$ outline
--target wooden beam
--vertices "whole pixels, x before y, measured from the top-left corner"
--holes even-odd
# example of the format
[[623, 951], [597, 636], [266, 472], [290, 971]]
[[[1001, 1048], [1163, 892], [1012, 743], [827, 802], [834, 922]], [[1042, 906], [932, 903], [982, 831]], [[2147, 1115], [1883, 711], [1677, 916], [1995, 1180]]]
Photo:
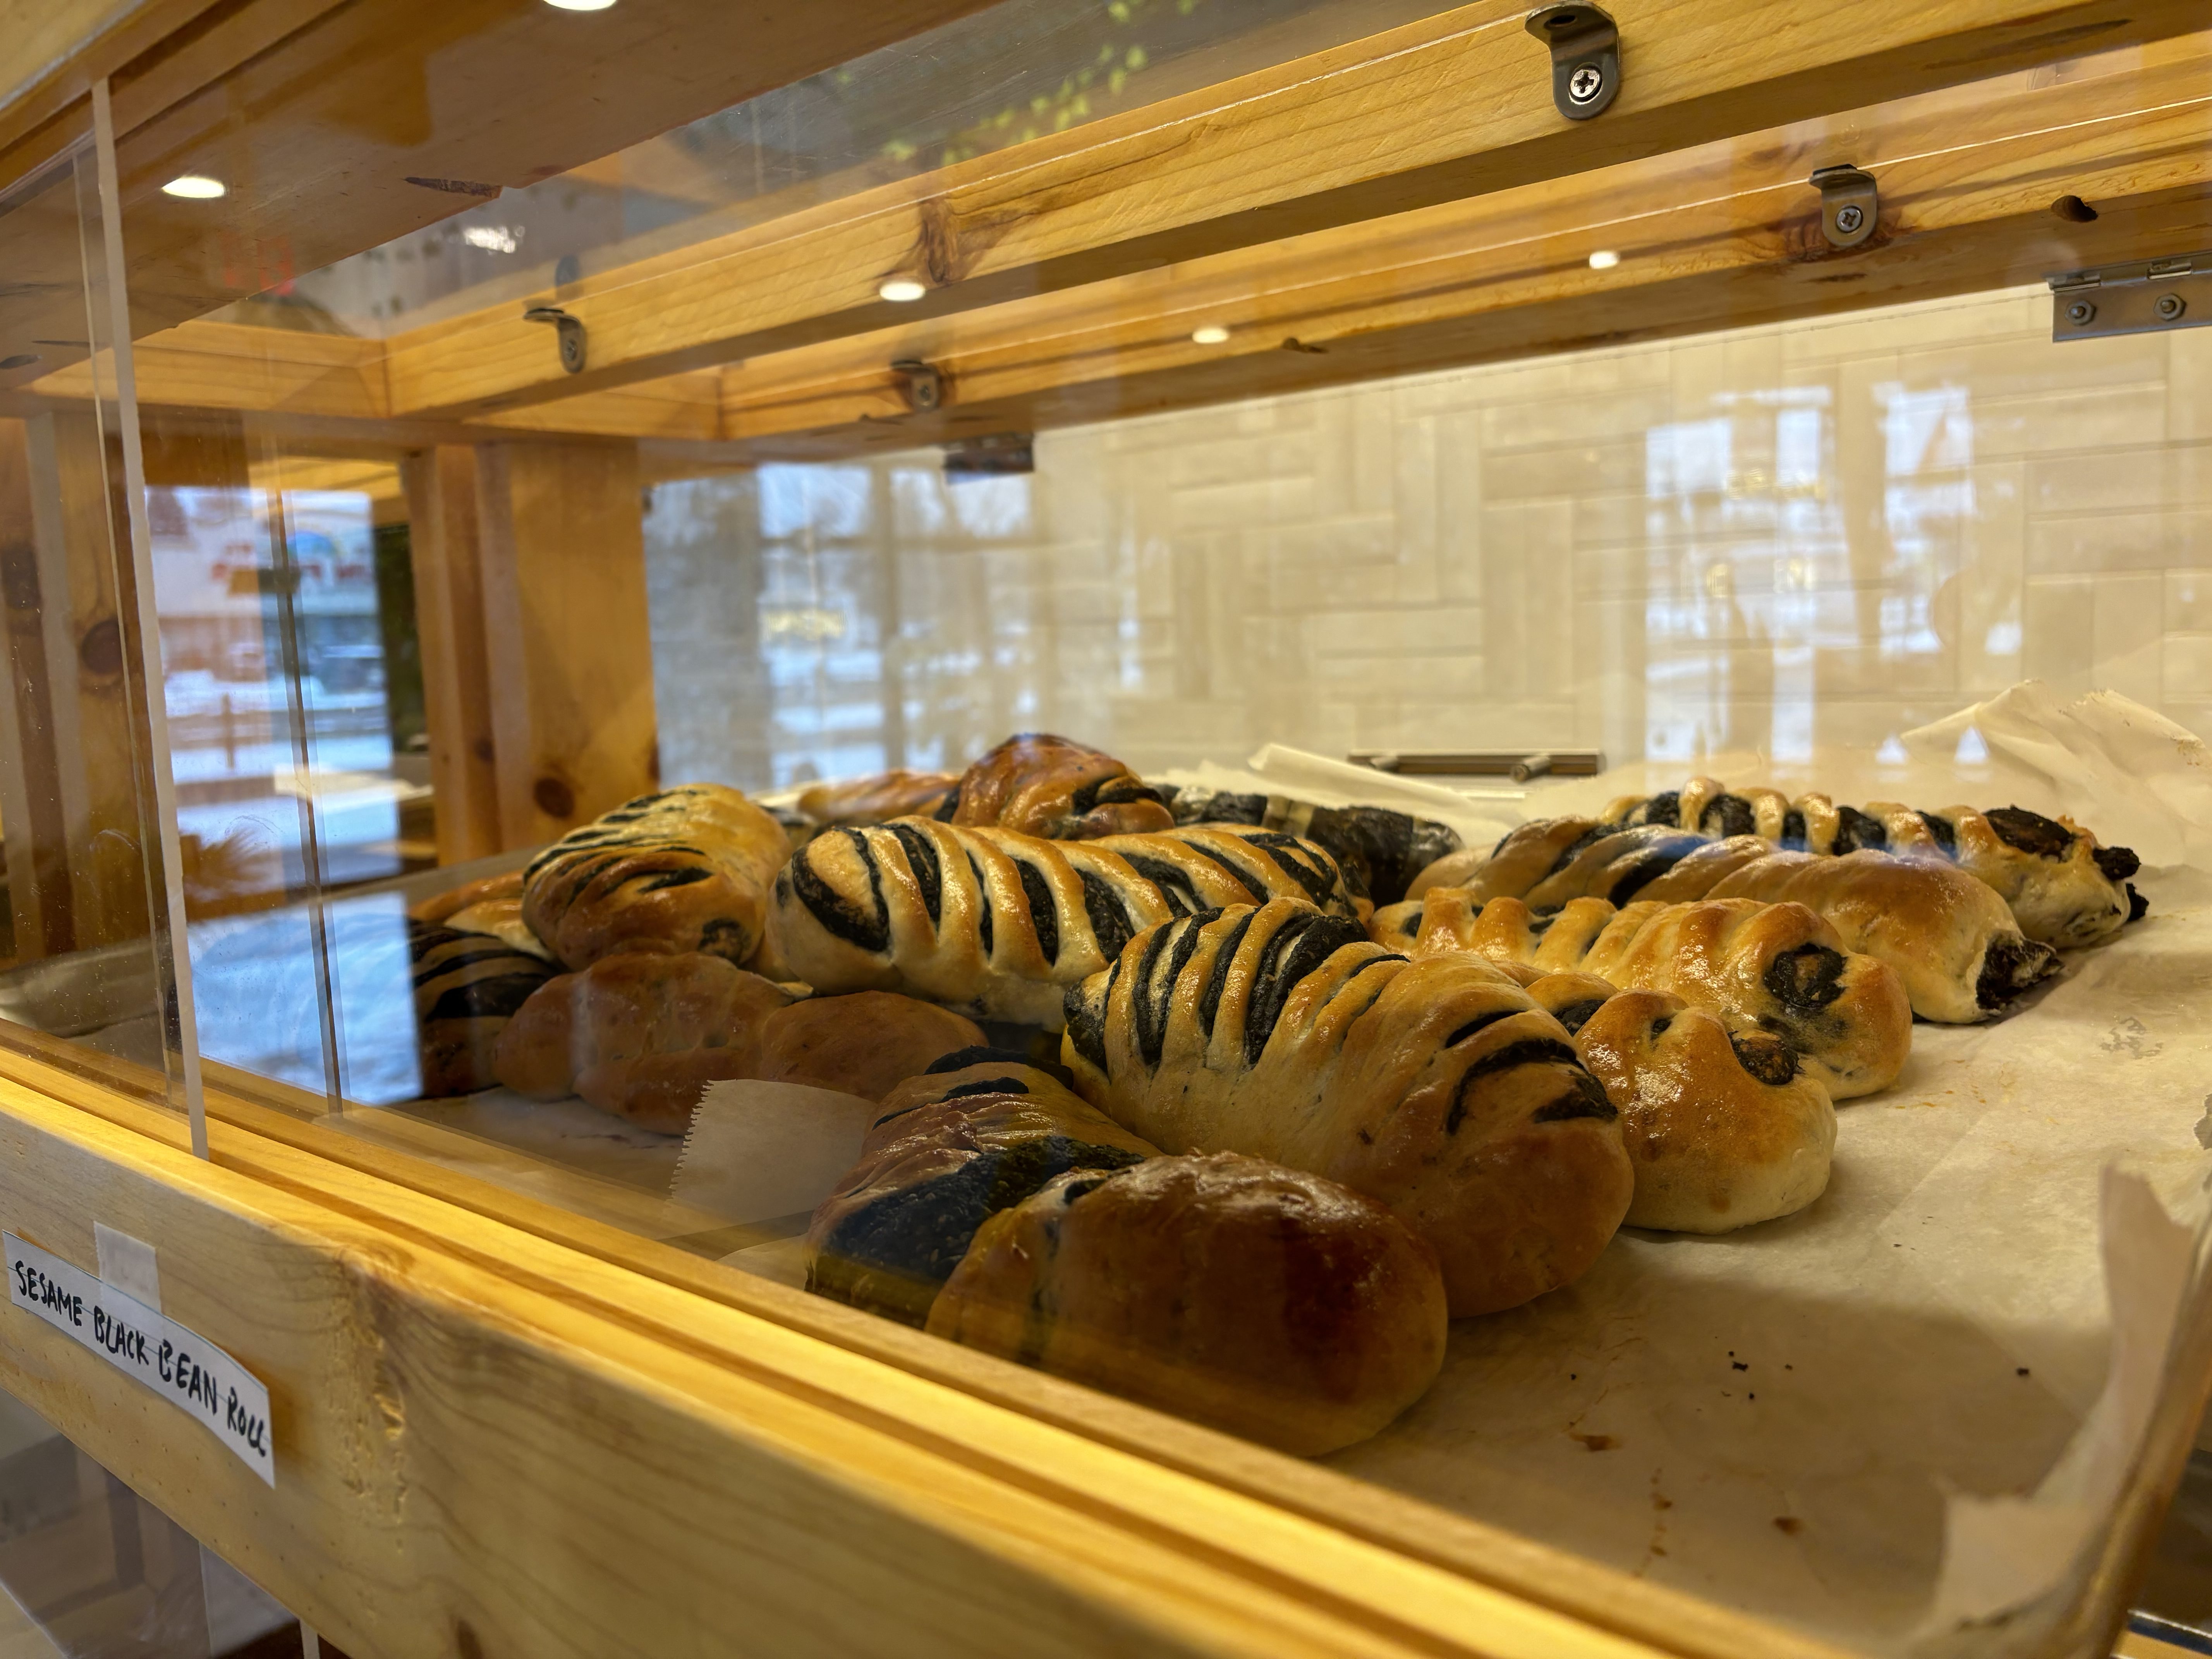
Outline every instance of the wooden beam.
[[542, 843], [657, 785], [659, 769], [652, 651], [646, 596], [641, 474], [635, 445], [497, 444], [479, 447], [477, 478], [488, 672], [501, 845], [511, 848]]
[[[576, 377], [560, 374], [548, 329], [522, 320], [523, 302], [506, 303], [396, 337], [388, 371], [394, 412], [477, 411], [883, 328], [1570, 174], [2106, 47], [2138, 44], [2202, 26], [2196, 0], [2089, 0], [2052, 5], [2050, 0], [1863, 0], [1848, 12], [1808, 10], [1799, 0], [1626, 0], [1616, 9], [1629, 70], [1617, 103], [1596, 120], [1571, 124], [1553, 109], [1545, 51], [1522, 30], [1522, 5], [1481, 0], [1438, 17], [596, 276], [587, 276], [556, 297], [589, 330], [590, 364]], [[914, 277], [932, 290], [916, 307], [888, 305], [876, 290], [890, 276]]]
[[[2056, 81], [2032, 72], [1852, 112], [1835, 123], [1849, 137], [1832, 141], [1817, 126], [1784, 128], [1565, 179], [1226, 254], [1097, 285], [750, 360], [723, 370], [725, 433], [758, 456], [819, 456], [1054, 426], [1502, 358], [1762, 322], [2032, 282], [2053, 271], [2197, 248], [2212, 238], [2212, 35], [2159, 43], [2105, 75]], [[1857, 249], [1833, 251], [1819, 231], [1819, 197], [1804, 178], [1820, 161], [1847, 155], [1877, 175], [1882, 203], [1876, 235]], [[926, 360], [945, 375], [945, 402], [928, 416], [910, 411], [893, 361]], [[2062, 221], [2050, 204], [2069, 193], [2096, 204], [2094, 223]], [[1200, 345], [1191, 336], [1201, 324], [1228, 328], [1227, 341]], [[1588, 256], [1602, 247], [1619, 263], [1592, 270]]]
[[466, 446], [443, 446], [408, 457], [403, 473], [410, 511], [410, 540], [440, 863], [454, 864], [491, 854], [505, 846], [500, 826], [496, 742], [489, 668], [475, 449]]

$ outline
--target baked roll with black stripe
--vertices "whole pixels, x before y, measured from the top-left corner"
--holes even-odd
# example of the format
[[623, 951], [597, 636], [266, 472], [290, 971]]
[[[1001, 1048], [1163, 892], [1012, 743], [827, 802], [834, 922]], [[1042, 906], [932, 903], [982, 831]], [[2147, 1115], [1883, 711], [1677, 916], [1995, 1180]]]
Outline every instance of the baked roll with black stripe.
[[1145, 784], [1116, 759], [1072, 740], [1051, 734], [1032, 733], [1011, 738], [974, 762], [933, 816], [963, 827], [994, 827], [1057, 841], [1169, 830], [1175, 822], [1159, 792]]
[[862, 992], [840, 996], [813, 996], [773, 1011], [760, 1024], [757, 1060], [749, 1075], [763, 1081], [783, 1082], [828, 1089], [878, 1101], [902, 1081], [924, 1073], [944, 1055], [983, 1045], [985, 1034], [971, 1021], [940, 1006], [890, 993]]
[[1523, 901], [1503, 897], [1476, 905], [1464, 891], [1443, 890], [1376, 914], [1371, 936], [1419, 957], [1465, 952], [1596, 977], [1620, 988], [1667, 991], [1719, 1016], [1735, 1031], [1763, 1031], [1788, 1043], [1835, 1099], [1854, 1098], [1888, 1086], [1900, 1073], [1910, 1051], [1912, 1012], [1905, 983], [1883, 960], [1849, 950], [1839, 930], [1802, 902], [1759, 902], [1743, 897], [1673, 904], [1643, 900], [1619, 908], [1597, 899], [1578, 899], [1551, 915], [1537, 913]]
[[421, 1091], [425, 1097], [471, 1093], [495, 1086], [496, 1046], [503, 1031], [532, 994], [554, 976], [555, 969], [539, 955], [516, 950], [493, 935], [426, 924], [410, 918], [408, 931], [411, 986], [417, 1025]]
[[1809, 854], [1778, 853], [1754, 836], [1714, 840], [1656, 825], [1613, 830], [1589, 819], [1538, 821], [1515, 830], [1463, 890], [1477, 905], [1496, 897], [1522, 897], [1539, 914], [1592, 897], [1621, 907], [1646, 899], [1677, 903], [1714, 896], [1806, 903], [1833, 924], [1850, 947], [1887, 962], [1902, 977], [1916, 1015], [1940, 1023], [1971, 1023], [1999, 1010], [2057, 968], [2052, 947], [2026, 939], [1996, 890], [1947, 862], [1863, 851], [1821, 862], [1854, 861], [1849, 877], [1815, 878], [1802, 867]]
[[1829, 1182], [1837, 1121], [1831, 1097], [1787, 1044], [1767, 1034], [1729, 1030], [1717, 1017], [1659, 991], [1626, 991], [1604, 1001], [1581, 1024], [1576, 1049], [1618, 1109], [1636, 1184], [1626, 1225], [1713, 1235], [1793, 1213], [1817, 1200]]
[[1809, 793], [1791, 800], [1769, 787], [1731, 790], [1711, 778], [1696, 778], [1681, 789], [1650, 797], [1623, 797], [1608, 805], [1602, 818], [1616, 826], [1658, 825], [1721, 836], [1755, 836], [1776, 848], [1835, 857], [1866, 850], [1948, 860], [1990, 887], [2009, 904], [2020, 930], [2030, 939], [2063, 948], [2106, 942], [2148, 908], [2130, 883], [2141, 864], [2130, 848], [2100, 847], [2094, 836], [2067, 819], [2054, 819], [2014, 806], [1983, 810], [1960, 805], [1923, 812], [1894, 802], [1869, 802], [1863, 809], [1837, 805], [1825, 794]]
[[994, 1213], [1024, 1200], [1066, 1170], [1114, 1170], [1158, 1155], [1158, 1149], [1119, 1127], [1016, 1053], [975, 1048], [951, 1054], [893, 1090], [864, 1140], [858, 1162], [813, 1214], [806, 1236], [807, 1289], [918, 1328], [981, 1225]]
[[1062, 1057], [1081, 1093], [1120, 1122], [1170, 1152], [1237, 1151], [1318, 1174], [1381, 1201], [1437, 1252], [1454, 1316], [1510, 1308], [1579, 1276], [1596, 1257], [1626, 1212], [1631, 1182], [1612, 1107], [1575, 1058], [1564, 1029], [1510, 979], [1471, 955], [1413, 961], [1370, 942], [1358, 922], [1281, 900], [1180, 919], [1137, 935], [1111, 968], [1069, 991]]
[[702, 783], [638, 798], [563, 836], [540, 853], [524, 872], [524, 915], [532, 928], [569, 969], [580, 969], [617, 952], [707, 953], [743, 966], [750, 958], [762, 938], [768, 886], [788, 854], [789, 841], [776, 820], [734, 789]]
[[797, 810], [815, 826], [879, 823], [906, 816], [932, 816], [944, 807], [961, 781], [957, 776], [943, 773], [913, 771], [901, 769], [854, 780], [816, 783], [805, 789], [797, 799]]
[[1318, 848], [1269, 832], [1190, 830], [1073, 842], [908, 819], [875, 828], [830, 830], [796, 854], [773, 884], [770, 952], [789, 972], [821, 992], [894, 989], [944, 1004], [976, 1018], [1060, 1028], [1064, 988], [1109, 966], [1133, 935], [1176, 914], [1284, 896], [1351, 914], [1352, 902], [1333, 864]]
[[1313, 1174], [1228, 1152], [1154, 1158], [1118, 1171], [1072, 1171], [987, 1221], [930, 1310], [929, 1332], [1303, 1455], [1326, 1454], [1372, 1436], [1422, 1395], [1440, 1370], [1447, 1338], [1446, 1295], [1432, 1251], [1383, 1206]]
[[1409, 885], [1425, 869], [1462, 848], [1460, 835], [1447, 824], [1369, 805], [1330, 809], [1280, 795], [1212, 791], [1193, 787], [1176, 791], [1169, 801], [1178, 824], [1241, 824], [1285, 834], [1322, 846], [1341, 870], [1351, 892], [1382, 906], [1406, 897]]

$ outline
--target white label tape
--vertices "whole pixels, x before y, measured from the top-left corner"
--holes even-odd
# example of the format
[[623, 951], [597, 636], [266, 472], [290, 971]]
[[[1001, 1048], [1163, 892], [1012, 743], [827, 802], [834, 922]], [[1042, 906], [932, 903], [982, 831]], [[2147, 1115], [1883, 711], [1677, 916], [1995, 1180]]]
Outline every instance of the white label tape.
[[216, 1346], [132, 1297], [10, 1233], [4, 1233], [10, 1300], [124, 1370], [206, 1425], [227, 1447], [273, 1488], [274, 1473], [267, 1389], [242, 1366]]

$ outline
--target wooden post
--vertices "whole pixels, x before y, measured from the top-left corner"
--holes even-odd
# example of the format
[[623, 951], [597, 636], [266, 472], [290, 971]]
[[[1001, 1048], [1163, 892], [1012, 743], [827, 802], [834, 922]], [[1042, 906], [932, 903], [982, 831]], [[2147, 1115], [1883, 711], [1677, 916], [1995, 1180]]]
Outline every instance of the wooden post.
[[477, 463], [484, 617], [501, 839], [507, 848], [543, 842], [658, 784], [657, 726], [644, 563], [641, 477], [635, 442], [592, 444], [501, 443], [480, 446]]
[[451, 865], [488, 855], [501, 849], [495, 743], [487, 650], [477, 486], [477, 453], [473, 446], [443, 446], [409, 456], [401, 471], [410, 517], [410, 534], [440, 862]]

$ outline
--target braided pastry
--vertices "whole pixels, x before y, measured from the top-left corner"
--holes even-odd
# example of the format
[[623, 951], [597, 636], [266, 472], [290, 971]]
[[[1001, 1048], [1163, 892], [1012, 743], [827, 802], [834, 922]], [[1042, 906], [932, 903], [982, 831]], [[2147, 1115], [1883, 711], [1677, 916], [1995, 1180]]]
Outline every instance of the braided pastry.
[[1475, 902], [1502, 896], [1523, 897], [1534, 909], [1569, 906], [1577, 898], [1597, 897], [1618, 906], [1644, 899], [1668, 903], [1725, 896], [1806, 903], [1834, 925], [1848, 948], [1881, 958], [1901, 975], [1917, 1016], [1940, 1023], [1972, 1023], [2001, 1008], [2057, 968], [2051, 947], [2025, 939], [2002, 898], [1985, 884], [1944, 861], [1865, 851], [1814, 861], [1850, 871], [1820, 878], [1806, 866], [1811, 854], [1778, 853], [1753, 835], [1713, 840], [1652, 824], [1618, 830], [1584, 818], [1538, 821], [1515, 830], [1464, 890]]
[[1577, 1039], [1577, 1051], [1618, 1109], [1636, 1184], [1626, 1224], [1679, 1231], [1718, 1233], [1795, 1212], [1810, 1204], [1826, 1187], [1837, 1133], [1831, 1096], [1815, 1078], [1802, 1073], [1796, 1053], [1773, 1036], [1728, 1030], [1720, 1019], [1662, 992], [1626, 991], [1605, 1001], [1583, 1022]]
[[1464, 952], [1593, 976], [1620, 988], [1664, 991], [1720, 1016], [1736, 1031], [1764, 1031], [1788, 1043], [1837, 1100], [1872, 1093], [1895, 1081], [1909, 1053], [1912, 1012], [1900, 976], [1874, 956], [1849, 951], [1838, 930], [1803, 903], [1760, 903], [1742, 897], [1668, 905], [1644, 900], [1618, 908], [1599, 899], [1577, 899], [1553, 916], [1539, 916], [1522, 901], [1502, 897], [1477, 906], [1463, 890], [1441, 890], [1376, 914], [1370, 936], [1419, 957]]
[[1383, 1206], [1311, 1174], [1226, 1152], [1206, 1157], [1159, 1157], [1118, 1171], [1073, 1171], [986, 1222], [929, 1313], [929, 1332], [1170, 1410], [1298, 1455], [1320, 1455], [1376, 1434], [1425, 1392], [1441, 1369], [1447, 1337], [1446, 1298], [1432, 1252]]
[[878, 823], [905, 816], [933, 816], [943, 807], [961, 780], [949, 774], [897, 769], [842, 782], [818, 782], [806, 787], [798, 798], [797, 809], [811, 824]]
[[987, 1218], [1035, 1193], [1054, 1176], [1071, 1170], [1111, 1170], [1153, 1157], [1158, 1150], [1121, 1128], [1016, 1054], [973, 1048], [941, 1057], [926, 1073], [903, 1081], [884, 1100], [885, 1110], [865, 1137], [858, 1162], [815, 1212], [806, 1235], [808, 1290], [917, 1327]]
[[1322, 847], [1337, 864], [1352, 891], [1382, 905], [1404, 898], [1413, 879], [1439, 860], [1461, 849], [1461, 836], [1448, 825], [1386, 808], [1362, 805], [1330, 809], [1284, 796], [1211, 791], [1194, 787], [1177, 790], [1169, 801], [1178, 824], [1247, 824], [1304, 839]]
[[795, 854], [772, 888], [770, 956], [818, 992], [891, 988], [945, 1004], [978, 1018], [1060, 1027], [1063, 988], [1108, 967], [1133, 935], [1175, 915], [1285, 896], [1350, 915], [1352, 903], [1334, 865], [1317, 848], [1270, 832], [1193, 829], [1069, 842], [909, 818], [881, 827], [828, 830]]
[[523, 916], [565, 966], [579, 970], [617, 952], [705, 953], [742, 965], [750, 958], [762, 937], [767, 887], [788, 854], [789, 841], [777, 821], [734, 789], [702, 783], [640, 797], [563, 836], [540, 853], [524, 872]]
[[1577, 1277], [1595, 1258], [1625, 1213], [1632, 1182], [1611, 1105], [1575, 1059], [1564, 1030], [1511, 980], [1472, 956], [1411, 961], [1370, 942], [1358, 922], [1278, 899], [1262, 906], [1188, 916], [1137, 935], [1111, 967], [1070, 991], [1063, 1055], [1079, 1091], [1125, 1126], [1171, 1152], [1234, 1150], [1319, 1174], [1381, 1201], [1437, 1251], [1454, 1316], [1510, 1308]]
[[1621, 797], [1607, 805], [1602, 819], [1616, 826], [1656, 825], [1725, 836], [1755, 836], [1773, 848], [1826, 856], [1869, 849], [1951, 861], [1994, 890], [2010, 905], [2020, 930], [2030, 939], [2064, 947], [2106, 941], [2148, 908], [2130, 883], [2141, 864], [2130, 848], [2100, 847], [2094, 836], [2066, 819], [2054, 820], [2015, 806], [1984, 810], [1954, 805], [1928, 813], [1889, 802], [1871, 802], [1863, 809], [1836, 805], [1824, 794], [1810, 793], [1791, 801], [1773, 789], [1729, 790], [1715, 780], [1697, 777], [1680, 790], [1650, 797]]
[[991, 826], [1051, 839], [1077, 839], [1171, 829], [1175, 820], [1159, 795], [1113, 757], [1066, 738], [1048, 734], [1023, 734], [1011, 738], [971, 763], [934, 817], [965, 827]]
[[410, 919], [408, 924], [410, 978], [417, 1027], [421, 1095], [428, 1097], [472, 1093], [495, 1084], [495, 1055], [499, 1039], [515, 1015], [556, 971], [538, 953], [518, 951], [494, 935], [428, 924]]

